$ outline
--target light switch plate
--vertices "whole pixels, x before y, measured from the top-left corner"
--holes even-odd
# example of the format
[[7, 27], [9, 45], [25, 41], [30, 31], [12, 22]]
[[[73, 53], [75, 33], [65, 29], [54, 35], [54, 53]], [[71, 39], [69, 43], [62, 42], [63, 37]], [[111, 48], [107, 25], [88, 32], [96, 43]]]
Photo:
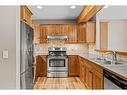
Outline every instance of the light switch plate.
[[8, 50], [3, 50], [3, 59], [7, 59], [8, 57]]

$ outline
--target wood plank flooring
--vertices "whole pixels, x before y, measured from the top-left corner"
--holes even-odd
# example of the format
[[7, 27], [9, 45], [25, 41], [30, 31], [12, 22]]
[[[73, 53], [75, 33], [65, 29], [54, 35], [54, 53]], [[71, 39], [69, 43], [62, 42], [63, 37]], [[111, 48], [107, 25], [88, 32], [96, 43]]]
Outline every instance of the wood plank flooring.
[[39, 77], [37, 80], [37, 81], [34, 86], [34, 89], [37, 89], [35, 90], [40, 89], [40, 90], [43, 89], [86, 89], [85, 85], [82, 83], [78, 77], [74, 77], [62, 78], [53, 78]]

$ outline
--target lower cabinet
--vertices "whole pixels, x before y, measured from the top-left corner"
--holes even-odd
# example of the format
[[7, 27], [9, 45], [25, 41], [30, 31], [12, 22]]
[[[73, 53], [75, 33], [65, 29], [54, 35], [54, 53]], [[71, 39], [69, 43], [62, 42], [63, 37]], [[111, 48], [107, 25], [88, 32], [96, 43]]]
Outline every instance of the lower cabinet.
[[103, 79], [103, 74], [95, 73], [93, 75], [93, 89], [104, 89], [103, 82], [104, 84]]
[[94, 63], [93, 63], [90, 61], [89, 61], [86, 59], [79, 56], [77, 57], [79, 57], [80, 71], [79, 77], [82, 82], [84, 83], [88, 90], [89, 89], [103, 89], [104, 88], [103, 85], [103, 69]]
[[86, 68], [86, 83], [85, 81], [86, 86], [88, 89], [92, 89], [93, 87], [93, 83], [92, 85], [93, 81], [92, 83], [93, 79], [93, 75], [90, 69], [88, 68]]
[[80, 79], [84, 84], [85, 82], [85, 74], [86, 70], [85, 72], [85, 67], [83, 63], [81, 61], [80, 66], [80, 73], [79, 77], [80, 75]]
[[79, 66], [78, 65], [77, 56], [75, 55], [72, 55], [68, 56], [68, 64], [69, 70], [68, 75], [71, 76], [78, 76], [78, 72]]
[[46, 75], [46, 73], [47, 69], [46, 71], [47, 63], [46, 58], [47, 60], [46, 56], [42, 55], [44, 56], [39, 55], [37, 57], [36, 55], [36, 59], [35, 72], [35, 82], [37, 78], [40, 77], [45, 77]]

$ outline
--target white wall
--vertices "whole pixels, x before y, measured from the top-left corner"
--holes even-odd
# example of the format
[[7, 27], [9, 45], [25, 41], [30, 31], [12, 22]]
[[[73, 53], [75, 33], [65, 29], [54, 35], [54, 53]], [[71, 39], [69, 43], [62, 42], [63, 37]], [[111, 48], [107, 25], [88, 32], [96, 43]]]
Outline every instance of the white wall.
[[108, 49], [114, 50], [127, 51], [127, 21], [110, 21], [108, 24]]
[[[20, 7], [12, 6], [0, 6], [0, 89], [16, 89], [16, 32], [19, 32], [19, 21], [20, 19], [16, 16], [19, 16], [19, 10], [18, 8]], [[8, 50], [9, 54], [9, 58], [7, 59], [3, 59], [2, 56], [2, 51], [4, 50]]]
[[[99, 49], [100, 47], [100, 21], [104, 21], [109, 22], [109, 29], [107, 30], [109, 30], [108, 34], [109, 32], [108, 37], [109, 35], [108, 40], [108, 49], [117, 50], [127, 50], [127, 45], [125, 41], [127, 40], [127, 34], [126, 36], [127, 32], [126, 34], [127, 28], [125, 26], [127, 25], [126, 20], [127, 22], [127, 6], [109, 6], [109, 7], [100, 11], [96, 16], [96, 48]], [[119, 22], [116, 22], [117, 21]], [[120, 34], [122, 35], [119, 35]]]

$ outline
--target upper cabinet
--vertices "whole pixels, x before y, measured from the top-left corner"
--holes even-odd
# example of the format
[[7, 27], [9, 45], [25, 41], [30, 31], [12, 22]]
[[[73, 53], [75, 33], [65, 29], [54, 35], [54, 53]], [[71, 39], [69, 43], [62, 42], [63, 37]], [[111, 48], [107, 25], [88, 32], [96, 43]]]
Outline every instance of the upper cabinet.
[[45, 24], [40, 25], [43, 26], [46, 28], [47, 36], [65, 36], [66, 34], [67, 28], [66, 30], [66, 25], [54, 24], [46, 24], [48, 25]]
[[32, 20], [31, 15], [32, 17], [32, 13], [28, 8], [28, 7], [24, 5], [25, 6], [21, 6], [20, 9], [20, 19], [26, 23], [30, 26], [32, 26]]
[[41, 42], [39, 43], [47, 43], [48, 42], [47, 39], [48, 41], [47, 36], [67, 36], [67, 41], [65, 42], [70, 43], [76, 43], [77, 41], [77, 28], [76, 24], [40, 24], [40, 40]]
[[95, 30], [96, 32], [95, 23], [93, 22], [87, 22], [86, 25], [86, 42], [89, 43], [94, 43], [96, 39], [95, 40], [96, 36], [96, 34]]
[[32, 25], [34, 32], [34, 39], [33, 43], [36, 44], [40, 44], [40, 24], [34, 24]]
[[93, 22], [86, 22], [88, 23], [78, 24], [77, 33], [77, 42], [82, 43], [94, 43], [95, 41], [95, 37], [96, 33], [95, 30], [96, 32], [95, 23]]
[[86, 24], [80, 24], [78, 25], [77, 26], [77, 42], [80, 43], [85, 43], [86, 41]]
[[77, 24], [79, 25], [75, 24], [40, 24], [40, 25], [38, 24], [34, 25], [34, 40], [35, 44], [38, 43], [47, 43], [48, 41], [47, 36], [67, 36], [67, 40], [66, 43], [94, 43], [95, 41], [95, 23], [93, 22], [89, 22], [82, 24]]
[[47, 43], [47, 37], [48, 31], [47, 33], [48, 27], [45, 25], [40, 25], [40, 43]]
[[77, 28], [76, 24], [69, 24], [68, 27], [68, 31], [66, 31], [67, 35], [68, 38], [67, 43], [77, 43]]

